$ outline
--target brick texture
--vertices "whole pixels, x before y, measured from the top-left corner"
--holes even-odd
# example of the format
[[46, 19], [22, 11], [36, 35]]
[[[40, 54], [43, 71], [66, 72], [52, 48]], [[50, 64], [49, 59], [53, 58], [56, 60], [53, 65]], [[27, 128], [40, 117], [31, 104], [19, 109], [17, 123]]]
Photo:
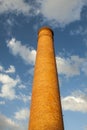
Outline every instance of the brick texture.
[[63, 123], [62, 113], [60, 97], [59, 87], [57, 71], [56, 66], [54, 49], [53, 32], [50, 28], [46, 27], [44, 27], [40, 29], [38, 33], [38, 41], [37, 50], [36, 61], [35, 66], [33, 83], [32, 88], [32, 95], [30, 112], [29, 129], [27, 130], [64, 130]]

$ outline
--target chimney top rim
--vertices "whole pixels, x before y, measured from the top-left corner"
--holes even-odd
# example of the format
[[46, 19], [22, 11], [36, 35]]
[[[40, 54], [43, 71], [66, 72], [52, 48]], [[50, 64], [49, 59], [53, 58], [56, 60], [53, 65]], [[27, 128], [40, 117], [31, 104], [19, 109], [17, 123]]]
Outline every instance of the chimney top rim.
[[54, 33], [52, 29], [50, 27], [44, 26], [45, 27], [41, 27], [38, 32], [38, 36], [39, 34], [42, 30], [48, 30], [52, 32], [52, 35], [54, 35]]

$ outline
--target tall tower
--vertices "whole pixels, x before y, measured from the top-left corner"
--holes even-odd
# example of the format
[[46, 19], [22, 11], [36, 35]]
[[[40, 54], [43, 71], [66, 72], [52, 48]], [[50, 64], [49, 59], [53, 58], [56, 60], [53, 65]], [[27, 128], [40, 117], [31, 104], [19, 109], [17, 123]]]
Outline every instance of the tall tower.
[[38, 33], [38, 42], [36, 60], [34, 74], [33, 84], [32, 91], [32, 96], [30, 112], [29, 130], [64, 130], [63, 123], [62, 111], [61, 106], [60, 96], [58, 79], [56, 65], [55, 59], [54, 48], [53, 32], [50, 28], [46, 27], [44, 27], [40, 29]]

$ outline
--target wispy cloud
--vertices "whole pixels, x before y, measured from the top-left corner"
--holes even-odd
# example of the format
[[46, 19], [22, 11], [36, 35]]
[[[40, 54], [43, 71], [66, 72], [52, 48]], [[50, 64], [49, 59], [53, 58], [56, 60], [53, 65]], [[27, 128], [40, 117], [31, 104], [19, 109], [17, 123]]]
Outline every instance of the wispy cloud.
[[64, 110], [76, 111], [83, 112], [87, 112], [87, 94], [83, 92], [79, 91], [73, 93], [69, 96], [63, 97], [62, 100], [62, 106]]
[[83, 35], [87, 32], [85, 31], [84, 30], [82, 26], [78, 26], [80, 27], [77, 27], [77, 29], [71, 30], [70, 33], [72, 35]]
[[21, 13], [25, 15], [29, 15], [29, 14], [31, 7], [28, 3], [25, 2], [25, 0], [13, 0], [15, 1], [11, 0], [0, 0], [0, 14], [5, 13], [10, 13], [8, 12], [12, 13], [21, 14]]
[[73, 35], [79, 35], [86, 36], [87, 34], [87, 28], [83, 26], [79, 25], [81, 26], [79, 26], [76, 28], [70, 31], [70, 34]]
[[11, 65], [10, 66], [5, 72], [8, 73], [15, 73], [15, 67]]
[[81, 25], [77, 27], [78, 28], [73, 29], [70, 31], [70, 35], [75, 36], [82, 36], [83, 37], [82, 42], [83, 40], [82, 44], [84, 44], [87, 48], [87, 27], [84, 27], [84, 24], [83, 26]]
[[[65, 57], [56, 56], [56, 60], [58, 71], [58, 73], [66, 76], [67, 77], [71, 77], [80, 75], [81, 71], [82, 72], [87, 75], [87, 70], [86, 72], [87, 64], [87, 58], [85, 57], [80, 57], [77, 55], [72, 55], [70, 56], [65, 58]], [[31, 48], [26, 47], [26, 45], [22, 45], [21, 41], [17, 41], [16, 39], [11, 39], [8, 43], [7, 45], [11, 51], [14, 56], [15, 56], [19, 55], [24, 61], [25, 63], [34, 65], [35, 61], [36, 54], [36, 50], [35, 50]], [[32, 74], [33, 72], [33, 67], [30, 71], [29, 69], [29, 74]]]
[[[83, 0], [72, 0], [74, 1], [70, 0], [65, 0], [67, 1], [63, 0], [56, 0], [52, 1], [46, 0], [47, 1], [41, 0], [39, 0], [40, 6], [40, 11], [43, 16], [48, 20], [54, 21], [58, 24], [63, 26], [64, 25], [65, 25], [77, 20], [80, 20], [80, 14], [82, 10], [83, 6], [87, 3]], [[38, 0], [37, 0], [37, 4], [38, 2]]]
[[87, 130], [87, 126], [85, 126], [84, 130]]
[[0, 72], [7, 73], [15, 73], [15, 71], [16, 71], [14, 66], [12, 65], [10, 65], [10, 66], [6, 71], [4, 67], [0, 65]]
[[18, 122], [16, 122], [10, 118], [9, 118], [4, 115], [0, 114], [0, 129], [3, 130], [9, 129], [10, 130], [27, 130], [27, 122], [26, 124]]
[[20, 89], [25, 89], [27, 87], [25, 85], [21, 84], [17, 87]]
[[15, 112], [14, 117], [15, 119], [20, 120], [25, 120], [29, 118], [29, 109], [25, 108], [24, 108], [22, 109], [21, 109], [17, 112]]
[[7, 13], [14, 13], [18, 15], [18, 14], [22, 14], [26, 16], [30, 16], [32, 15], [38, 17], [38, 14], [42, 14], [43, 18], [43, 22], [45, 17], [46, 19], [46, 21], [50, 21], [52, 23], [57, 23], [53, 26], [58, 25], [63, 26], [77, 20], [80, 20], [80, 14], [84, 5], [86, 5], [86, 4], [85, 0], [66, 0], [66, 1], [64, 0], [60, 1], [62, 0], [57, 0], [51, 1], [47, 0], [43, 1], [45, 0], [38, 0], [34, 1], [34, 4], [33, 5], [29, 4], [30, 3], [25, 1], [25, 0], [0, 0], [0, 14]]
[[17, 99], [23, 101], [24, 103], [29, 102], [30, 99], [31, 101], [31, 95], [27, 95], [20, 93], [21, 94], [17, 95]]
[[0, 105], [4, 105], [5, 103], [5, 101], [0, 101]]
[[16, 98], [15, 87], [16, 85], [20, 83], [20, 80], [18, 76], [16, 79], [14, 79], [8, 75], [4, 74], [0, 74], [0, 83], [2, 84], [1, 89], [0, 97], [6, 98], [12, 100]]
[[19, 127], [14, 121], [7, 117], [1, 114], [0, 115], [0, 129], [2, 130], [6, 130], [8, 128], [10, 130], [19, 130]]
[[65, 75], [67, 77], [71, 77], [80, 75], [81, 72], [84, 72], [84, 74], [87, 74], [86, 67], [87, 69], [87, 60], [84, 56], [84, 58], [80, 57], [77, 55], [71, 55], [71, 56], [66, 58], [57, 56], [56, 59], [57, 66], [58, 70], [58, 73], [61, 74]]
[[[2, 84], [1, 88], [0, 97], [4, 99], [13, 100], [19, 100], [25, 103], [29, 101], [30, 99], [31, 101], [31, 96], [30, 95], [26, 95], [22, 93], [17, 94], [16, 91], [16, 85], [18, 89], [20, 87], [18, 86], [23, 86], [21, 83], [20, 79], [18, 77], [15, 79], [14, 79], [11, 77], [7, 75], [0, 74], [0, 83]], [[0, 105], [4, 105], [5, 103], [5, 101], [0, 101]], [[23, 89], [25, 89], [24, 87]]]
[[[24, 102], [25, 103], [29, 101], [30, 99], [31, 101], [31, 96], [30, 95], [26, 95], [24, 94], [20, 91], [19, 90], [17, 94], [16, 91], [17, 87], [19, 89], [17, 90], [24, 89], [26, 90], [26, 87], [22, 82], [19, 76], [15, 74], [15, 78], [16, 77], [15, 79], [12, 75], [8, 75], [11, 73], [11, 74], [16, 72], [16, 70], [14, 66], [10, 65], [10, 66], [6, 71], [3, 66], [0, 66], [0, 84], [1, 88], [0, 97], [4, 99], [12, 100], [16, 100], [14, 99], [19, 100], [20, 100]], [[4, 101], [0, 101], [0, 105], [4, 105], [6, 103]]]
[[3, 66], [0, 65], [0, 72], [3, 72], [4, 70]]
[[24, 45], [22, 45], [21, 41], [18, 41], [14, 38], [13, 37], [10, 41], [9, 40], [7, 45], [11, 51], [13, 55], [16, 55], [14, 56], [18, 55], [26, 62], [24, 63], [33, 64], [34, 64], [35, 61], [36, 51], [30, 47], [30, 48]]

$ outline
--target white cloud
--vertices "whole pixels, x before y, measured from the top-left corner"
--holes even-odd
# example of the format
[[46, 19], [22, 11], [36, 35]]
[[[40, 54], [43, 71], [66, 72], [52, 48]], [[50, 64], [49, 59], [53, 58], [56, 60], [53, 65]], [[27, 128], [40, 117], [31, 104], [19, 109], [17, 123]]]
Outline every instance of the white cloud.
[[29, 109], [25, 108], [21, 109], [20, 111], [16, 112], [15, 113], [14, 118], [18, 120], [25, 120], [29, 118]]
[[4, 105], [5, 103], [5, 101], [0, 101], [0, 105]]
[[9, 129], [10, 130], [19, 130], [19, 126], [13, 121], [11, 119], [6, 117], [6, 116], [0, 114], [0, 129], [3, 130]]
[[[17, 77], [15, 79], [10, 76], [9, 77], [9, 73], [15, 73], [15, 71], [16, 71], [14, 66], [10, 65], [10, 66], [6, 71], [3, 66], [0, 66], [1, 69], [0, 70], [1, 71], [0, 76], [0, 81], [1, 85], [0, 83], [1, 88], [0, 97], [5, 98], [10, 100], [14, 100], [15, 99], [23, 101], [25, 103], [29, 101], [30, 99], [31, 101], [31, 96], [22, 94], [23, 93], [17, 94], [16, 93], [16, 87], [20, 89], [26, 89], [26, 87], [23, 83], [22, 85], [22, 82], [19, 76], [15, 76]], [[0, 101], [0, 105], [4, 105], [6, 103], [4, 101]]]
[[20, 80], [18, 76], [16, 79], [11, 78], [9, 75], [4, 74], [0, 74], [0, 82], [2, 85], [1, 90], [0, 97], [7, 98], [11, 100], [16, 98], [15, 90], [15, 86], [20, 83]]
[[15, 67], [12, 65], [9, 66], [11, 67], [7, 68], [9, 69], [4, 72], [8, 73], [15, 73]]
[[13, 12], [17, 13], [18, 14], [23, 13], [25, 15], [29, 15], [29, 14], [31, 7], [28, 3], [25, 2], [25, 0], [0, 0], [0, 14], [4, 13]]
[[86, 94], [79, 91], [77, 92], [76, 92], [69, 96], [65, 97], [62, 98], [62, 106], [64, 110], [78, 111], [81, 112], [87, 112], [87, 95]]
[[3, 66], [0, 66], [0, 70], [1, 72], [5, 70], [4, 69]]
[[28, 46], [22, 45], [21, 41], [18, 41], [14, 38], [12, 38], [9, 42], [8, 40], [8, 45], [7, 45], [11, 51], [13, 55], [16, 55], [14, 56], [19, 55], [26, 63], [30, 64], [34, 64], [35, 60], [36, 52], [34, 49], [30, 48], [26, 47]]
[[[28, 15], [28, 16], [31, 15], [37, 16], [41, 13], [46, 19], [46, 20], [50, 21], [49, 20], [55, 21], [55, 23], [62, 25], [69, 24], [69, 23], [80, 19], [80, 14], [82, 10], [82, 8], [85, 4], [86, 6], [86, 0], [58, 0], [51, 1], [47, 0], [43, 1], [45, 0], [36, 0], [33, 5], [30, 5], [29, 2], [24, 1], [26, 0], [0, 0], [0, 14], [7, 13], [12, 13]], [[41, 6], [38, 6], [39, 5]], [[44, 21], [44, 18], [43, 19]]]
[[[74, 1], [70, 0], [57, 0], [51, 1], [47, 0], [43, 1], [45, 0], [39, 0], [40, 6], [41, 4], [41, 8], [40, 10], [43, 15], [43, 16], [47, 18], [47, 20], [53, 20], [57, 22], [58, 24], [62, 25], [69, 24], [69, 23], [80, 19], [80, 15], [82, 8], [86, 3], [85, 0], [72, 0]], [[37, 0], [37, 4], [38, 2], [38, 0]]]
[[24, 102], [24, 103], [29, 102], [30, 99], [31, 101], [31, 96], [20, 93], [17, 97], [17, 99], [18, 99]]
[[79, 75], [80, 73], [78, 68], [77, 67], [73, 67], [75, 66], [73, 65], [71, 60], [69, 59], [62, 58], [60, 57], [56, 57], [56, 59], [58, 71], [59, 74], [63, 74], [69, 77], [70, 76]]
[[0, 130], [27, 130], [28, 129], [27, 126], [27, 122], [26, 124], [18, 122], [16, 122], [9, 118], [1, 114], [0, 115]]
[[11, 27], [11, 25], [12, 27], [14, 23], [14, 19], [12, 18], [8, 18], [5, 24], [6, 24]]
[[85, 71], [87, 67], [87, 63], [86, 65], [87, 61], [87, 59], [86, 58], [82, 58], [76, 55], [72, 55], [72, 56], [66, 58], [62, 57], [64, 58], [60, 57], [58, 57], [57, 55], [56, 60], [58, 71], [59, 74], [62, 74], [68, 77], [71, 77], [77, 75], [75, 76], [80, 75], [81, 71], [82, 71], [86, 74], [87, 71]]
[[87, 126], [85, 126], [84, 130], [87, 130]]
[[0, 72], [7, 73], [15, 73], [15, 71], [16, 71], [14, 66], [12, 65], [10, 65], [10, 66], [6, 71], [3, 66], [0, 65]]
[[[60, 74], [62, 74], [68, 77], [72, 77], [75, 76], [80, 75], [81, 71], [85, 73], [83, 74], [86, 74], [87, 76], [87, 70], [86, 72], [87, 64], [87, 58], [85, 57], [80, 57], [77, 55], [72, 55], [70, 56], [65, 58], [65, 57], [56, 56], [56, 61], [59, 75]], [[36, 50], [29, 48], [24, 45], [22, 45], [20, 41], [18, 41], [15, 39], [11, 39], [8, 43], [8, 45], [7, 45], [11, 51], [14, 56], [19, 55], [25, 62], [29, 64], [33, 64], [35, 63], [36, 51]], [[33, 73], [33, 69], [32, 67], [29, 71], [29, 74], [32, 74]]]
[[25, 89], [27, 87], [25, 85], [21, 84], [17, 87], [21, 89]]

